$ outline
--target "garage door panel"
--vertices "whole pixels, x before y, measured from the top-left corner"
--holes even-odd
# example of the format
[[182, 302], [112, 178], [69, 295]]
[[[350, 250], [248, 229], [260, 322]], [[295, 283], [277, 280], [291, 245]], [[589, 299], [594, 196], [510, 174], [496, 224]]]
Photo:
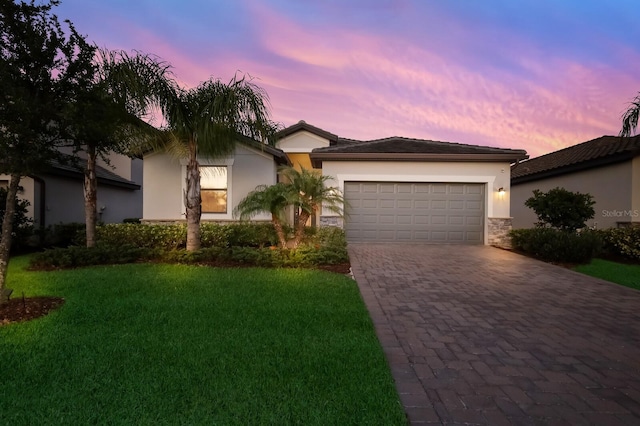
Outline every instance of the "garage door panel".
[[447, 202], [445, 201], [447, 200], [443, 200], [437, 199], [439, 200], [433, 200], [431, 203], [431, 208], [434, 209], [442, 210], [446, 209]]
[[430, 216], [425, 215], [421, 214], [417, 214], [413, 216], [414, 222], [414, 224], [419, 225], [424, 225], [429, 224], [430, 220]]
[[411, 209], [413, 208], [413, 204], [412, 200], [406, 200], [400, 199], [402, 200], [398, 200], [396, 205], [398, 209]]
[[450, 200], [449, 203], [449, 209], [456, 209], [460, 210], [464, 209], [464, 206], [465, 204], [463, 200]]
[[482, 244], [484, 227], [484, 184], [381, 182], [345, 182], [345, 197], [349, 204], [345, 221], [346, 236], [349, 241], [407, 241], [445, 243], [465, 243]]

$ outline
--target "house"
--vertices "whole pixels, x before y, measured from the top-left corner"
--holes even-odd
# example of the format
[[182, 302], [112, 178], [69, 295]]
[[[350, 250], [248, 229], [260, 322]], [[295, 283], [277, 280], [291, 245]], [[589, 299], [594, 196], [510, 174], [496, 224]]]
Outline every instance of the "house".
[[[244, 137], [236, 146], [234, 153], [222, 159], [198, 158], [201, 174], [202, 222], [221, 222], [238, 220], [233, 216], [233, 210], [245, 196], [259, 185], [269, 185], [277, 183], [277, 170], [280, 165], [290, 165], [289, 159], [282, 150], [265, 145]], [[153, 151], [144, 155], [143, 179], [145, 183], [143, 195], [143, 223], [171, 223], [185, 221], [184, 193], [186, 188], [186, 159], [180, 160], [165, 152]], [[253, 218], [258, 221], [271, 219], [270, 215], [264, 214]]]
[[[30, 203], [28, 214], [36, 227], [53, 225], [61, 223], [79, 222], [83, 223], [85, 219], [83, 182], [84, 177], [82, 169], [69, 165], [52, 162], [50, 168], [44, 173], [21, 178], [22, 192], [18, 195]], [[140, 218], [142, 214], [142, 160], [130, 158], [124, 155], [112, 154], [109, 158], [109, 165], [100, 159], [96, 170], [98, 187], [98, 220], [107, 223], [116, 223], [128, 218]], [[0, 187], [7, 187], [10, 179], [8, 175], [0, 175]]]
[[510, 203], [510, 164], [528, 158], [524, 150], [506, 149], [454, 143], [396, 137], [365, 141], [342, 138], [302, 121], [279, 132], [278, 147], [287, 153], [293, 164], [313, 168], [332, 178], [331, 184], [343, 192], [346, 202], [345, 217], [341, 218], [330, 212], [323, 211], [317, 221], [322, 225], [343, 226], [349, 242], [411, 242], [506, 245], [506, 234], [511, 228]]
[[556, 187], [561, 187], [571, 191], [591, 194], [595, 202], [595, 217], [586, 224], [591, 227], [604, 228], [624, 226], [640, 222], [640, 135], [631, 137], [604, 136], [513, 165], [511, 172], [511, 207], [514, 228], [526, 228], [533, 227], [537, 219], [533, 211], [524, 205], [525, 200], [532, 196], [533, 190], [538, 189], [544, 192]]

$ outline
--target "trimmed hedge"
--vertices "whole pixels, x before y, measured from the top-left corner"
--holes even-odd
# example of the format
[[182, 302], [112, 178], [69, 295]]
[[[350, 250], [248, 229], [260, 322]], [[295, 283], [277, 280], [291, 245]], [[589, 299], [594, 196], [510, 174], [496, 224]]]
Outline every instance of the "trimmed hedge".
[[624, 257], [631, 260], [640, 261], [640, 227], [636, 227], [614, 228], [598, 231], [602, 238], [605, 252], [611, 255]]
[[91, 249], [81, 246], [51, 249], [32, 256], [31, 269], [70, 268], [103, 264], [129, 263], [139, 261], [150, 261], [193, 264], [234, 265], [240, 264], [267, 267], [308, 267], [316, 265], [328, 265], [348, 262], [347, 245], [343, 230], [336, 228], [323, 228], [309, 230], [306, 234], [304, 243], [296, 249], [280, 249], [272, 246], [275, 235], [271, 224], [238, 224], [224, 225], [202, 224], [203, 249], [188, 253], [184, 248], [186, 241], [186, 225], [159, 225], [115, 224], [98, 227], [98, 245]]
[[[168, 250], [182, 249], [186, 247], [187, 224], [155, 225], [124, 223], [122, 224], [109, 224], [97, 227], [97, 240], [107, 245], [125, 244], [140, 247]], [[251, 247], [261, 247], [274, 245], [277, 240], [275, 231], [271, 223], [236, 223], [224, 225], [204, 222], [201, 226], [201, 244], [202, 248], [218, 247], [223, 248], [238, 246]]]
[[524, 229], [512, 230], [510, 233], [513, 247], [542, 260], [551, 262], [574, 263], [589, 263], [594, 256], [600, 251], [602, 245], [602, 241], [600, 236], [597, 232], [586, 230], [579, 233], [558, 230], [553, 228], [533, 228], [531, 229]]

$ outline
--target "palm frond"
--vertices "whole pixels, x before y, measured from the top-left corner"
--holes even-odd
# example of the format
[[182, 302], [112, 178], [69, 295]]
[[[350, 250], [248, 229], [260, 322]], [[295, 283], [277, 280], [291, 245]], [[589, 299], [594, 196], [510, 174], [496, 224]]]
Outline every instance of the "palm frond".
[[630, 103], [629, 107], [623, 115], [622, 120], [622, 129], [619, 135], [623, 137], [628, 137], [634, 134], [637, 127], [640, 113], [640, 92]]

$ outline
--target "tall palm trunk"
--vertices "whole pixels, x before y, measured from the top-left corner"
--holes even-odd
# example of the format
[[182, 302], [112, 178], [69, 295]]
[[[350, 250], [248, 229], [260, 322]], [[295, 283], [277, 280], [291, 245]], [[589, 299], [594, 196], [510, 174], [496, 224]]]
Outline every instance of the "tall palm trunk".
[[6, 280], [12, 237], [14, 215], [16, 207], [16, 197], [18, 190], [21, 177], [16, 174], [12, 174], [9, 185], [7, 195], [5, 212], [2, 224], [2, 231], [0, 239], [0, 305], [8, 301], [12, 290], [6, 288]]
[[97, 188], [96, 165], [97, 156], [95, 148], [96, 147], [90, 146], [87, 149], [87, 163], [84, 175], [84, 189], [85, 211], [86, 233], [86, 246], [90, 248], [95, 246], [96, 242], [97, 205]]
[[190, 156], [189, 161], [186, 167], [186, 190], [184, 195], [185, 199], [186, 216], [187, 224], [187, 238], [186, 247], [187, 251], [192, 251], [199, 250], [201, 246], [201, 232], [200, 228], [201, 212], [200, 177], [199, 166], [197, 160], [196, 144], [190, 145]]

